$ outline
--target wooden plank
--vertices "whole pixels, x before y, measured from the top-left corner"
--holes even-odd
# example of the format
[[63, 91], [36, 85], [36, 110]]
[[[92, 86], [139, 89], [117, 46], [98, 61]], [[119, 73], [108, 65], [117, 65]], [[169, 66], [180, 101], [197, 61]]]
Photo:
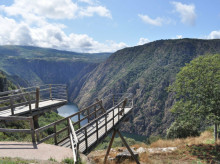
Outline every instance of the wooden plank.
[[29, 117], [15, 116], [10, 116], [4, 117], [0, 116], [0, 120], [4, 120], [13, 121], [24, 120], [28, 120], [28, 121], [33, 117]]
[[30, 135], [31, 131], [30, 129], [12, 129], [0, 128], [0, 132], [6, 132], [19, 133], [29, 133]]

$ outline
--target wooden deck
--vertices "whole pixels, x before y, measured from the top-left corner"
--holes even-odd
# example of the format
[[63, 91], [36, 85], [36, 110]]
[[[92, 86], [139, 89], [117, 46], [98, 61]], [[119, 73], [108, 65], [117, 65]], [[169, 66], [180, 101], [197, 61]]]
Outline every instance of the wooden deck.
[[8, 91], [4, 92], [0, 92], [0, 117], [15, 116], [20, 116], [29, 114], [30, 115], [34, 116], [46, 111], [51, 110], [55, 108], [55, 109], [67, 103], [67, 94], [66, 85], [56, 84], [47, 84], [49, 85], [35, 86], [37, 87], [22, 88], [15, 90]]
[[[42, 112], [46, 112], [44, 111], [50, 109], [48, 108], [53, 108], [53, 107], [57, 108], [67, 103], [67, 100], [61, 99], [54, 99], [52, 100], [48, 100], [40, 102], [39, 101], [39, 106], [36, 110], [35, 105], [35, 103], [32, 103], [31, 106], [32, 111], [31, 109], [32, 114], [33, 113], [35, 112], [37, 113]], [[29, 106], [30, 105], [24, 105], [22, 106], [21, 106], [14, 108], [14, 115], [23, 115], [29, 113], [30, 113]], [[0, 111], [0, 116], [5, 117], [13, 115], [11, 113], [11, 109], [7, 109], [7, 110]]]

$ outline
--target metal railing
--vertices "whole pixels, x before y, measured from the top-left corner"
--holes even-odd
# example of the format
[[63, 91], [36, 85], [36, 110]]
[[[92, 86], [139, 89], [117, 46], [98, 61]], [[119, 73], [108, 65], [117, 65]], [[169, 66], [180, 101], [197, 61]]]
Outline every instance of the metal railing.
[[74, 164], [75, 163], [78, 161], [78, 147], [79, 143], [78, 145], [78, 139], [75, 132], [71, 119], [69, 117], [68, 122], [69, 120], [70, 134], [70, 141], [73, 153]]

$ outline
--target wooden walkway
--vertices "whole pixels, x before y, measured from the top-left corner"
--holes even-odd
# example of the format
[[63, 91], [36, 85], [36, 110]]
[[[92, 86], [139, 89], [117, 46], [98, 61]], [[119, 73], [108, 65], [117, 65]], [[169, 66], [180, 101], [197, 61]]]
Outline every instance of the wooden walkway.
[[[67, 100], [61, 99], [55, 99], [53, 100], [48, 100], [41, 102], [39, 102], [39, 106], [36, 110], [35, 105], [35, 103], [33, 103], [31, 104], [32, 112], [39, 112], [43, 110], [47, 110], [48, 108], [52, 108], [53, 106], [57, 108], [60, 106], [62, 106], [67, 103]], [[14, 115], [23, 115], [29, 113], [30, 113], [29, 106], [24, 105], [22, 106], [21, 106], [14, 108]], [[11, 109], [6, 109], [8, 110], [4, 110], [0, 112], [0, 116], [1, 116], [5, 117], [13, 115], [11, 113]]]
[[64, 85], [55, 85], [49, 84], [51, 85], [44, 85], [42, 86], [25, 88], [11, 91], [4, 92], [0, 92], [0, 117], [15, 116], [13, 115], [19, 116], [26, 115], [28, 114], [34, 116], [32, 115], [37, 115], [41, 112], [44, 112], [50, 110], [54, 108], [57, 108], [67, 103], [67, 95], [66, 86]]
[[[131, 112], [132, 108], [124, 108], [124, 110], [123, 114], [120, 114], [120, 111], [121, 113], [123, 109], [121, 108], [110, 109], [109, 112], [107, 112], [101, 117], [86, 125], [80, 129], [76, 131], [76, 135], [78, 139], [79, 147], [79, 151], [83, 153], [88, 153], [98, 144], [110, 133], [112, 132], [113, 128], [115, 128], [125, 119], [125, 115], [126, 116]], [[59, 144], [59, 146], [71, 147], [70, 139], [69, 138]], [[114, 115], [114, 119], [113, 117]]]
[[[128, 118], [133, 108], [133, 98], [131, 94], [124, 94], [110, 95], [100, 100], [97, 98], [95, 103], [69, 116], [42, 127], [38, 127], [38, 116], [42, 113], [59, 107], [67, 103], [67, 95], [66, 86], [62, 85], [51, 85], [44, 85], [46, 86], [28, 88], [5, 92], [0, 92], [0, 120], [13, 121], [24, 120], [30, 122], [30, 129], [12, 129], [0, 128], [0, 132], [26, 133], [31, 134], [33, 143], [36, 144], [40, 144], [50, 139], [54, 139], [54, 144], [65, 147], [72, 147], [74, 160], [77, 161], [77, 155], [79, 150], [82, 153], [87, 154], [105, 139], [104, 138], [114, 130], [114, 136], [117, 131], [120, 134], [118, 130], [120, 124]], [[44, 130], [53, 129], [49, 135], [45, 136]], [[70, 120], [75, 117], [79, 118], [75, 123]], [[60, 124], [64, 125], [66, 126], [60, 130]], [[87, 121], [85, 125], [81, 126], [81, 123]]]

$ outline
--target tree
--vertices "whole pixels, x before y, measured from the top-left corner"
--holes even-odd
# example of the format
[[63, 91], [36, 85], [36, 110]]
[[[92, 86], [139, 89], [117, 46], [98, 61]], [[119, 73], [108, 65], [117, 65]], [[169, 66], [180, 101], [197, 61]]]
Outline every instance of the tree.
[[198, 118], [203, 118], [207, 120], [215, 125], [215, 140], [217, 140], [217, 126], [220, 121], [220, 54], [213, 55], [201, 56], [191, 61], [191, 62], [181, 69], [181, 71], [177, 74], [175, 82], [169, 87], [169, 90], [175, 92], [176, 98], [176, 102], [172, 108], [171, 111], [179, 114], [179, 118], [186, 120], [190, 118], [196, 118], [198, 121]]

